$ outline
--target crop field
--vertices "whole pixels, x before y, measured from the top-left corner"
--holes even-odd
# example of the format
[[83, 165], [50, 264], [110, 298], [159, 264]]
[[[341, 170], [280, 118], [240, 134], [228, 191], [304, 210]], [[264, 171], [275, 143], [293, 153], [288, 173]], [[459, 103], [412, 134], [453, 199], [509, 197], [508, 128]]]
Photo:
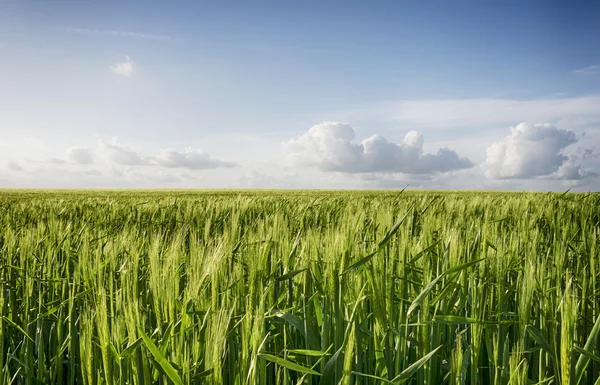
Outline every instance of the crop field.
[[20, 191], [0, 190], [0, 384], [240, 384], [600, 384], [600, 194], [467, 192], [186, 191]]

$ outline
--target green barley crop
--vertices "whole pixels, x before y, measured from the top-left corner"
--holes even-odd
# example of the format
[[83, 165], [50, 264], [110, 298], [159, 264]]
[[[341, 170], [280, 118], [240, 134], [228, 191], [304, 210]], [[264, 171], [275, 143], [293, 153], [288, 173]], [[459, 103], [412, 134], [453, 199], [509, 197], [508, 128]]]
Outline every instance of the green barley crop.
[[194, 384], [594, 384], [600, 383], [600, 194], [571, 194], [455, 192], [423, 192], [129, 191], [0, 191], [0, 384], [85, 384], [89, 385]]

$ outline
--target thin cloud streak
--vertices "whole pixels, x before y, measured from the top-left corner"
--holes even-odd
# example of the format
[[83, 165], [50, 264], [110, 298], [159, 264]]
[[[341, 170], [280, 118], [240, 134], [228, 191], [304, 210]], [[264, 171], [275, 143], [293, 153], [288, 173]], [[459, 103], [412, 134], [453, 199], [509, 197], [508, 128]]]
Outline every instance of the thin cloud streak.
[[124, 31], [110, 30], [87, 29], [81, 28], [63, 27], [59, 27], [58, 30], [64, 32], [79, 34], [96, 35], [118, 37], [147, 39], [161, 41], [171, 41], [175, 39], [171, 36], [165, 35], [158, 35]]
[[428, 128], [449, 129], [469, 127], [476, 127], [480, 128], [490, 126], [500, 127], [524, 121], [543, 121], [556, 123], [573, 118], [584, 119], [595, 122], [600, 121], [600, 94], [580, 97], [551, 98], [527, 100], [509, 99], [476, 98], [472, 99], [421, 99], [378, 102], [353, 110], [341, 111], [333, 115], [336, 120], [350, 121], [358, 123], [365, 122], [391, 122], [403, 127], [418, 127], [423, 130]]
[[574, 70], [571, 72], [575, 74], [586, 75], [600, 75], [600, 65], [593, 65], [583, 68]]

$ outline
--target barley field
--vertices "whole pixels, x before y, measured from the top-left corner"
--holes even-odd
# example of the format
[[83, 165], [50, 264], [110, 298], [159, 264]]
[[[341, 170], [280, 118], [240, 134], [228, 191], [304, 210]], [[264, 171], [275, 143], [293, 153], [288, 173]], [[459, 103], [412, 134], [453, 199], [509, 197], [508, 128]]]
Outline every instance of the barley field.
[[0, 190], [0, 385], [17, 384], [239, 384], [600, 384], [600, 194], [467, 192], [183, 191], [30, 191]]

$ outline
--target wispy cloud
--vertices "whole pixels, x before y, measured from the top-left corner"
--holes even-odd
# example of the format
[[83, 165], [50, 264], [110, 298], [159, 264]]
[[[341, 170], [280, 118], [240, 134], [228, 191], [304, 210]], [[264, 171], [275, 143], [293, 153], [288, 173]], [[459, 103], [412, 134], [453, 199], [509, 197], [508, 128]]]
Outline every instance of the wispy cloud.
[[571, 71], [575, 74], [586, 75], [600, 75], [600, 65], [593, 65], [584, 68], [578, 69]]
[[81, 28], [63, 27], [59, 27], [58, 30], [65, 32], [79, 34], [96, 35], [118, 37], [147, 39], [161, 41], [169, 41], [174, 40], [173, 37], [166, 35], [158, 35], [126, 31], [110, 30], [87, 29]]
[[[590, 96], [535, 99], [529, 100], [482, 98], [478, 99], [456, 99], [436, 100], [432, 99], [412, 100], [401, 100], [373, 103], [357, 109], [328, 114], [338, 121], [350, 121], [358, 125], [370, 122], [389, 122], [394, 124], [394, 129], [403, 128], [411, 129], [418, 126], [421, 130], [430, 129], [452, 129], [470, 127], [476, 127], [480, 130], [484, 127], [494, 126], [498, 128], [524, 121], [563, 123], [566, 122], [572, 125], [570, 121], [575, 118], [582, 120], [580, 126], [586, 121], [595, 123], [600, 122], [600, 94]], [[479, 131], [488, 135], [490, 131]]]
[[220, 168], [231, 168], [239, 166], [236, 163], [223, 161], [216, 159], [201, 151], [193, 148], [187, 148], [182, 151], [178, 151], [171, 148], [162, 149], [156, 156], [144, 156], [129, 148], [118, 143], [116, 137], [109, 141], [101, 140], [98, 142], [100, 151], [104, 154], [106, 158], [117, 164], [124, 166], [155, 166], [167, 168], [178, 168], [192, 170], [200, 170]]
[[122, 76], [129, 77], [135, 76], [136, 71], [135, 62], [127, 55], [125, 61], [116, 63], [109, 67], [112, 71]]

